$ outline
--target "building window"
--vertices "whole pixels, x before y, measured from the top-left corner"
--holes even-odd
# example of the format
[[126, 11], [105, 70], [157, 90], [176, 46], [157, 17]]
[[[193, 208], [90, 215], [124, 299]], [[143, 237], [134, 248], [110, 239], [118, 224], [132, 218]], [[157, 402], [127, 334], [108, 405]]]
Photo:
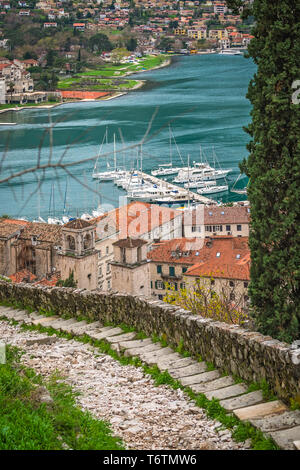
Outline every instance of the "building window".
[[126, 263], [126, 249], [124, 248], [120, 248], [121, 252], [121, 261], [124, 263]]
[[180, 289], [184, 290], [186, 287], [186, 283], [184, 282], [182, 283], [180, 283]]
[[160, 274], [162, 273], [162, 266], [161, 265], [157, 265], [157, 273]]
[[187, 271], [187, 267], [182, 267], [182, 272], [183, 274]]
[[69, 235], [68, 237], [67, 235], [67, 241], [68, 249], [71, 250], [75, 250], [75, 241], [74, 237]]
[[92, 248], [92, 239], [90, 234], [86, 234], [86, 236], [85, 236], [83, 241], [84, 249], [85, 250]]
[[215, 285], [215, 280], [211, 279], [211, 286]]
[[201, 232], [201, 226], [192, 226], [192, 232]]
[[230, 293], [230, 300], [233, 301], [235, 300], [235, 294], [234, 293]]
[[217, 225], [213, 226], [213, 232], [223, 231], [222, 230], [222, 225]]
[[141, 257], [142, 259], [141, 252], [141, 247], [138, 247], [137, 250], [137, 261], [138, 263], [141, 262]]
[[106, 249], [106, 254], [109, 254], [109, 246], [107, 246]]
[[234, 281], [229, 281], [229, 283], [230, 287], [234, 287], [235, 284]]
[[205, 231], [210, 232], [212, 232], [212, 227], [210, 224], [209, 226], [205, 226]]
[[242, 231], [242, 225], [237, 225], [237, 231]]
[[111, 282], [109, 279], [107, 282], [107, 288], [110, 289], [111, 287]]
[[100, 249], [98, 252], [98, 258], [100, 259], [102, 255], [102, 253]]
[[99, 276], [102, 276], [102, 267], [100, 267], [98, 273]]
[[175, 267], [171, 266], [169, 268], [169, 275], [171, 276], [175, 276]]
[[107, 274], [110, 273], [110, 266], [111, 265], [107, 264], [106, 271]]
[[157, 281], [155, 281], [155, 288], [159, 290], [164, 290], [165, 287], [163, 282], [159, 280]]
[[248, 282], [244, 282], [244, 288], [248, 288]]
[[231, 231], [231, 225], [226, 225], [226, 231]]

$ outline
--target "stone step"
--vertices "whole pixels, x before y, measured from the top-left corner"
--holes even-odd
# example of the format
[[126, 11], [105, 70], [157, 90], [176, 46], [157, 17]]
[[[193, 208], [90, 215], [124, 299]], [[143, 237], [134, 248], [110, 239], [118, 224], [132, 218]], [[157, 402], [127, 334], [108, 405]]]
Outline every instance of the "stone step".
[[153, 351], [140, 354], [140, 359], [144, 362], [151, 366], [153, 366], [157, 364], [159, 358], [162, 358], [174, 352], [171, 348], [167, 347], [159, 347], [159, 349]]
[[174, 362], [178, 361], [179, 357], [180, 359], [180, 354], [176, 352], [172, 353], [174, 354], [170, 354], [159, 359], [158, 360], [157, 364], [160, 370], [167, 370], [175, 368], [173, 366]]
[[236, 409], [242, 408], [261, 403], [263, 402], [263, 397], [262, 393], [259, 389], [258, 391], [251, 392], [241, 396], [235, 398], [231, 398], [223, 400], [220, 401], [220, 405], [224, 407], [227, 411], [232, 411]]
[[37, 319], [32, 321], [32, 324], [35, 325], [39, 325], [47, 327], [51, 326], [48, 324], [53, 321], [58, 319], [60, 317], [54, 316], [45, 317], [43, 316], [39, 316], [41, 317]]
[[247, 392], [248, 387], [244, 384], [236, 384], [224, 388], [213, 390], [214, 391], [204, 392], [204, 393], [207, 399], [212, 400], [212, 398], [215, 398], [221, 400], [225, 399], [239, 396]]
[[300, 450], [300, 440], [296, 441], [294, 441], [293, 444], [294, 444], [294, 448], [297, 450]]
[[[172, 363], [172, 369], [176, 370], [178, 369], [192, 365], [193, 365], [198, 362], [189, 357], [185, 358], [182, 358], [179, 354], [180, 358], [176, 360]], [[163, 362], [162, 365], [164, 365]]]
[[234, 414], [236, 415], [238, 419], [243, 420], [241, 421], [247, 420], [263, 418], [269, 416], [282, 413], [288, 410], [287, 406], [281, 401], [277, 400], [259, 404], [259, 405], [250, 406], [245, 408], [239, 409], [234, 410]]
[[111, 328], [103, 327], [105, 328], [101, 328], [99, 333], [90, 332], [89, 335], [92, 339], [99, 340], [108, 338], [108, 337], [117, 335], [123, 333], [123, 331], [121, 328], [117, 327], [116, 328], [110, 327]]
[[62, 328], [65, 324], [66, 326], [77, 322], [75, 321], [77, 320], [73, 319], [65, 320], [61, 318], [57, 318], [59, 319], [54, 320], [49, 323], [49, 326], [55, 329], [62, 329]]
[[70, 334], [75, 334], [77, 330], [81, 329], [82, 327], [86, 327], [87, 323], [84, 319], [83, 321], [72, 323], [71, 324], [62, 326], [62, 331], [63, 331]]
[[18, 321], [26, 316], [27, 316], [27, 312], [26, 312], [23, 310], [14, 310], [10, 312], [9, 311], [5, 313], [6, 318], [12, 319], [16, 321]]
[[291, 428], [283, 430], [267, 433], [275, 442], [281, 449], [289, 450], [293, 450], [295, 449], [294, 444], [295, 440], [296, 442], [300, 440], [300, 426], [296, 426]]
[[205, 362], [197, 363], [196, 361], [195, 364], [185, 367], [177, 369], [175, 368], [169, 370], [170, 375], [174, 378], [180, 379], [186, 377], [198, 374], [200, 374], [207, 371], [207, 366]]
[[215, 380], [206, 383], [200, 384], [191, 385], [190, 388], [196, 393], [204, 393], [206, 392], [224, 388], [235, 384], [234, 379], [230, 376], [224, 376], [226, 377], [221, 377]]
[[29, 314], [29, 318], [33, 321], [41, 317], [41, 315], [37, 312], [33, 312]]
[[148, 339], [136, 340], [128, 341], [124, 341], [120, 342], [119, 346], [121, 350], [129, 350], [138, 348], [149, 345], [149, 344], [153, 344], [150, 338], [146, 338]]
[[161, 347], [159, 344], [150, 342], [152, 343], [148, 345], [136, 348], [125, 350], [124, 355], [126, 357], [140, 357], [140, 355], [146, 352], [150, 352], [159, 350]]
[[12, 318], [11, 317], [16, 311], [16, 310], [10, 307], [4, 307], [2, 308], [1, 308], [0, 312], [0, 316], [4, 316], [8, 318]]
[[114, 336], [111, 336], [107, 338], [107, 342], [114, 344], [118, 344], [123, 341], [129, 340], [133, 340], [136, 336], [136, 333], [134, 332], [130, 332], [126, 333]]
[[187, 377], [182, 378], [181, 381], [182, 385], [187, 386], [209, 382], [216, 379], [220, 377], [220, 375], [218, 371], [208, 371], [210, 372], [206, 372], [199, 374]]
[[72, 333], [76, 336], [80, 336], [86, 334], [90, 335], [90, 332], [92, 332], [96, 334], [99, 333], [101, 333], [100, 323], [98, 322], [95, 322], [91, 323], [86, 323], [85, 325], [81, 326], [74, 324], [71, 325]]
[[264, 418], [256, 419], [248, 419], [251, 424], [263, 432], [269, 432], [291, 428], [296, 426], [300, 426], [300, 410], [296, 410], [294, 411], [288, 411], [278, 414], [270, 416], [265, 416]]

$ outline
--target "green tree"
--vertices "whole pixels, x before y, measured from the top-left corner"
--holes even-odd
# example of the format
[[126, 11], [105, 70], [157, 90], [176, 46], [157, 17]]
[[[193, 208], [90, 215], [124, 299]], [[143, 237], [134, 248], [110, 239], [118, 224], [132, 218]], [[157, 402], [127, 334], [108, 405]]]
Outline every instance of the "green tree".
[[106, 35], [101, 33], [97, 33], [90, 38], [88, 44], [89, 49], [93, 52], [97, 52], [100, 53], [108, 51], [110, 51], [114, 48]]
[[57, 281], [56, 286], [65, 287], [72, 287], [76, 288], [77, 286], [77, 282], [74, 278], [74, 272], [72, 271], [67, 279], [63, 280], [61, 279]]
[[136, 38], [131, 37], [126, 43], [126, 47], [128, 51], [135, 51], [135, 50], [137, 46], [137, 42]]
[[[251, 123], [246, 130], [252, 138], [248, 145], [249, 157], [242, 163], [241, 168], [250, 178], [248, 189], [249, 199], [251, 206], [251, 228], [249, 240], [251, 252], [251, 274], [250, 293], [254, 316], [258, 330], [284, 341], [290, 341], [300, 337], [300, 300], [299, 281], [300, 251], [299, 210], [300, 188], [300, 143], [299, 139], [300, 117], [300, 105], [292, 100], [294, 82], [300, 79], [300, 4], [298, 0], [254, 0], [251, 6], [251, 10], [244, 8], [243, 15], [248, 17], [251, 13], [255, 20], [254, 37], [249, 46], [249, 54], [257, 65], [257, 71], [250, 83], [247, 96], [253, 105]], [[243, 7], [243, 2], [234, 0], [228, 0], [228, 6]]]

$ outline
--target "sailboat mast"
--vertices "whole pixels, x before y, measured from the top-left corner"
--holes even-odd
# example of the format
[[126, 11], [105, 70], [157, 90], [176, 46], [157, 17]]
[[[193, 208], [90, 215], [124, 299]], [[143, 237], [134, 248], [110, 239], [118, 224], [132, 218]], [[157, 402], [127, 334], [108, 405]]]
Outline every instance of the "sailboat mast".
[[172, 143], [171, 136], [172, 138], [171, 133], [171, 128], [169, 124], [169, 145], [170, 159], [171, 167], [172, 165]]
[[116, 147], [115, 132], [114, 135], [114, 168], [116, 172], [117, 167], [116, 154]]
[[190, 209], [190, 157], [188, 153], [188, 209]]

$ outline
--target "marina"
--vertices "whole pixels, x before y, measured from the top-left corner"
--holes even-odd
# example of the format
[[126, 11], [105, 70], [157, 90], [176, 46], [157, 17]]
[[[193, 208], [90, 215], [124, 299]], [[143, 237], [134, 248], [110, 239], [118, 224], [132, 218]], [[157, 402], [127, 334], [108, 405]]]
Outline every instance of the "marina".
[[[177, 57], [171, 66], [133, 77], [147, 78], [147, 85], [142, 89], [119, 97], [113, 100], [98, 102], [71, 103], [49, 109], [25, 109], [21, 113], [13, 111], [0, 115], [0, 121], [16, 123], [13, 127], [1, 126], [0, 151], [7, 155], [2, 167], [2, 176], [6, 177], [11, 171], [20, 172], [29, 167], [35, 167], [41, 142], [40, 158], [41, 164], [46, 164], [51, 153], [52, 162], [58, 162], [64, 155], [64, 162], [70, 163], [67, 197], [67, 209], [64, 213], [67, 172], [62, 170], [48, 171], [38, 194], [36, 174], [29, 174], [11, 183], [2, 185], [0, 199], [0, 214], [9, 213], [13, 217], [23, 217], [29, 220], [69, 217], [93, 216], [93, 211], [98, 212], [100, 206], [110, 209], [118, 207], [128, 191], [139, 189], [138, 177], [132, 175], [130, 187], [125, 179], [121, 181], [119, 172], [108, 179], [93, 178], [92, 174], [114, 171], [113, 133], [116, 137], [117, 168], [129, 171], [136, 169], [145, 175], [159, 178], [150, 183], [168, 185], [161, 183], [162, 177], [173, 182], [168, 183], [174, 191], [180, 188], [180, 195], [188, 190], [195, 195], [197, 201], [204, 197], [217, 203], [229, 203], [248, 199], [247, 195], [230, 191], [240, 172], [238, 165], [247, 155], [245, 148], [249, 138], [241, 127], [249, 122], [250, 103], [244, 97], [250, 79], [255, 70], [255, 65], [242, 57], [222, 57], [216, 54]], [[231, 169], [226, 178], [226, 183], [219, 179], [210, 179], [219, 185], [228, 184], [229, 190], [223, 193], [196, 195], [196, 181], [177, 183], [173, 181], [178, 174], [156, 176], [151, 173], [160, 168], [169, 170], [186, 168], [189, 154], [191, 163], [200, 161], [199, 148], [208, 156], [209, 165], [213, 167], [212, 149], [214, 148], [222, 169]], [[149, 134], [143, 145], [143, 157], [142, 168], [137, 162], [139, 146], [155, 113]], [[43, 134], [49, 126], [49, 113], [54, 124], [51, 150], [49, 138], [43, 139]], [[49, 216], [49, 201], [53, 181], [55, 194], [55, 210]], [[105, 140], [94, 172], [94, 168], [106, 126], [110, 134], [107, 144]], [[248, 179], [244, 175], [233, 189], [239, 191], [245, 189]], [[170, 140], [169, 123], [176, 142], [172, 139], [172, 161], [170, 157]], [[124, 143], [120, 138], [119, 128], [122, 132]], [[123, 147], [131, 149], [123, 152]], [[182, 157], [178, 153], [176, 143]], [[6, 152], [7, 141], [9, 146]]]

